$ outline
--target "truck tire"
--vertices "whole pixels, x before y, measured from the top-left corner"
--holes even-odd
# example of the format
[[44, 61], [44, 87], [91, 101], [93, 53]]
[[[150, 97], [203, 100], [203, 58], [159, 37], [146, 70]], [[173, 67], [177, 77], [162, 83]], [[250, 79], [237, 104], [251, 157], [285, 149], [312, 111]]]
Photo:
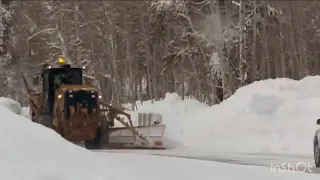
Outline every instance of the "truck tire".
[[96, 149], [103, 149], [104, 147], [108, 142], [109, 137], [109, 133], [108, 128], [104, 129], [102, 128], [98, 128], [97, 130], [97, 134], [95, 139], [90, 140], [86, 140], [85, 143], [86, 150], [87, 149], [91, 150]]
[[319, 141], [315, 140], [314, 145], [314, 161], [317, 168], [319, 168], [320, 166], [320, 151], [319, 147], [318, 142]]
[[42, 121], [43, 125], [47, 127], [52, 129], [53, 127], [53, 120], [52, 116], [48, 115], [44, 115], [42, 118]]

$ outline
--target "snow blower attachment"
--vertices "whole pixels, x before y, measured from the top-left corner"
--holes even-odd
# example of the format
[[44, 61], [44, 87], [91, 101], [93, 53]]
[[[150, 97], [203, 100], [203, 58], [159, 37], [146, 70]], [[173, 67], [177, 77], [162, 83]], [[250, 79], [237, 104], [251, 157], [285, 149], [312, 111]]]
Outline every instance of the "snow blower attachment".
[[[65, 63], [64, 58], [59, 58], [58, 63], [61, 65], [56, 67], [49, 65], [45, 65], [41, 74], [36, 75], [33, 80], [33, 86], [39, 91], [31, 90], [24, 75], [22, 78], [27, 90], [30, 109], [30, 116], [32, 121], [43, 125], [55, 131], [67, 140], [75, 143], [84, 142], [86, 149], [121, 148], [150, 148], [165, 149], [163, 139], [164, 137], [165, 125], [161, 125], [161, 116], [157, 116], [158, 118], [154, 121], [152, 121], [149, 114], [149, 120], [145, 120], [146, 115], [140, 114], [139, 119], [140, 124], [136, 126], [133, 125], [130, 114], [115, 108], [103, 102], [98, 88], [94, 87], [92, 81], [83, 74], [83, 68], [75, 68]], [[115, 120], [121, 123], [122, 127], [115, 127]], [[148, 124], [141, 122], [150, 122]]]
[[[109, 105], [101, 104], [103, 107], [100, 109], [104, 112], [106, 112], [106, 117], [108, 118], [109, 124], [112, 124], [112, 128], [109, 129], [109, 136], [107, 145], [108, 149], [123, 149], [128, 148], [133, 149], [131, 148], [138, 149], [166, 149], [163, 141], [164, 137], [165, 125], [160, 124], [162, 120], [158, 114], [157, 119], [152, 119], [152, 114], [145, 114], [139, 113], [139, 122], [145, 121], [150, 123], [146, 124], [139, 123], [138, 126], [134, 126], [131, 118], [130, 114], [124, 112], [120, 110], [116, 109]], [[123, 127], [114, 127], [115, 124], [113, 120], [117, 120]]]

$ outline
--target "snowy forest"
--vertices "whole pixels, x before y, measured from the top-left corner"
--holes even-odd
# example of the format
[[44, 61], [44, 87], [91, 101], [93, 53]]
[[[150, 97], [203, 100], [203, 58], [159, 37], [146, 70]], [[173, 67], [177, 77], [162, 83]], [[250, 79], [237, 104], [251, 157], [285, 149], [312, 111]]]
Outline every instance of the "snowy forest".
[[280, 77], [286, 77], [298, 80], [308, 75], [317, 75], [320, 70], [320, 1], [230, 0], [189, 0], [109, 1], [52, 1], [25, 1], [1, 0], [0, 37], [0, 96], [10, 97], [24, 103], [26, 91], [20, 75], [24, 74], [31, 81], [34, 74], [40, 72], [44, 62], [55, 63], [59, 56], [64, 56], [72, 66], [86, 66], [85, 73], [96, 78], [100, 85], [102, 95], [105, 101], [118, 104], [140, 100], [158, 100], [164, 97], [167, 92], [175, 92], [184, 97], [190, 97], [211, 105], [219, 103], [230, 96], [240, 87], [258, 80]]

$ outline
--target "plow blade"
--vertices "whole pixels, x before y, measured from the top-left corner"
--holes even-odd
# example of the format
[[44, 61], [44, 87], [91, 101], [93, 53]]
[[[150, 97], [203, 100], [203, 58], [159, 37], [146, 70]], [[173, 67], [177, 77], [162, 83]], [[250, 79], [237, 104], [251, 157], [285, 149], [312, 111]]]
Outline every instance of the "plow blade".
[[166, 149], [165, 145], [164, 144], [164, 139], [165, 125], [154, 125], [150, 126], [138, 126], [134, 128], [141, 134], [148, 139], [149, 143], [150, 144], [136, 144], [136, 140], [135, 137], [132, 132], [128, 129], [124, 127], [120, 127], [112, 128], [109, 135], [109, 141], [107, 145], [108, 150], [109, 149]]

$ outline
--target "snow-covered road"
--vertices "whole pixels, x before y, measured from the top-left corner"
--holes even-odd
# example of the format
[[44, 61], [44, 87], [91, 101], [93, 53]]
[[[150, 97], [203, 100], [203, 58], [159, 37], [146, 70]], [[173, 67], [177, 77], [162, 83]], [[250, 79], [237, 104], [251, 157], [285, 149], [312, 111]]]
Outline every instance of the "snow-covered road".
[[[102, 150], [100, 151], [95, 151], [102, 154], [106, 152], [113, 153], [122, 153], [145, 154], [160, 156], [175, 157], [181, 158], [202, 160], [219, 162], [233, 164], [262, 166], [270, 168], [270, 172], [282, 172], [291, 171], [295, 170], [299, 172], [320, 174], [320, 168], [315, 167], [312, 155], [292, 154], [291, 155], [285, 154], [281, 154], [269, 153], [271, 154], [263, 153], [241, 153], [209, 152], [194, 150], [196, 151], [188, 150]], [[283, 168], [281, 171], [279, 167]]]

